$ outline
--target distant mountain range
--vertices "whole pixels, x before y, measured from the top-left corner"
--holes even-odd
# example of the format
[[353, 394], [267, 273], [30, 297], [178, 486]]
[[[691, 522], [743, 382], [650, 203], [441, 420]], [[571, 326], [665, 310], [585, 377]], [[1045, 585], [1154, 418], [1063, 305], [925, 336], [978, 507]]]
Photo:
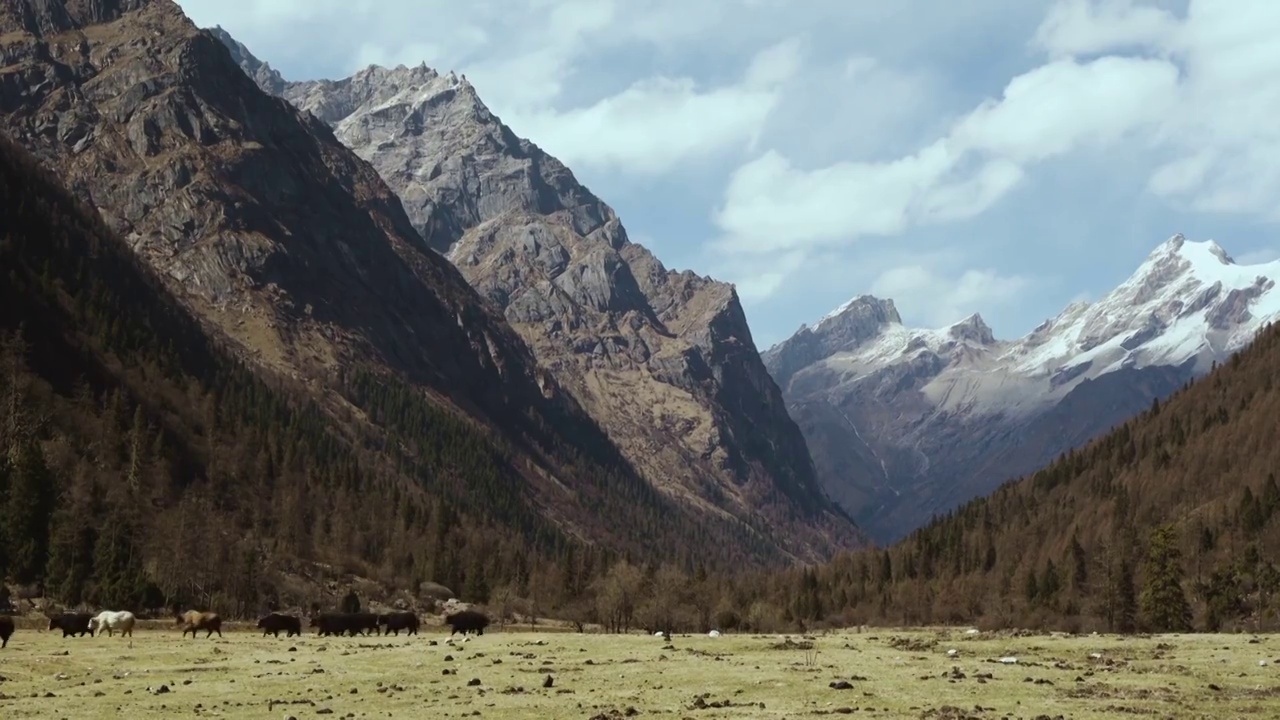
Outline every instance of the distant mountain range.
[[803, 430], [824, 487], [879, 543], [896, 540], [927, 521], [930, 516], [993, 490], [1005, 480], [1029, 473], [1152, 405], [1249, 343], [1264, 325], [1280, 316], [1279, 263], [1240, 266], [1215, 242], [1190, 242], [1178, 234], [1156, 248], [1129, 279], [1095, 303], [1074, 303], [1021, 339], [998, 340], [977, 314], [946, 328], [932, 330], [905, 328], [892, 301], [860, 295], [764, 353], [766, 365], [783, 390], [790, 412]]

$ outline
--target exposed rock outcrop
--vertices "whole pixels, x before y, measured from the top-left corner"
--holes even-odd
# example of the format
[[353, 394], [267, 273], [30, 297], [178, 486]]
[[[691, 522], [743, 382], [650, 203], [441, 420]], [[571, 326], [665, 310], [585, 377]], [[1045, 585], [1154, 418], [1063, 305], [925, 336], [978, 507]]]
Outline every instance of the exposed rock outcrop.
[[[486, 452], [501, 457], [524, 502], [572, 536], [621, 548], [666, 547], [667, 551], [762, 559], [785, 559], [791, 546], [729, 518], [697, 514], [652, 492], [553, 373], [542, 370], [525, 342], [444, 257], [430, 250], [379, 173], [338, 141], [327, 124], [262, 91], [241, 70], [245, 55], [191, 24], [172, 0], [8, 0], [0, 6], [0, 126], [56, 171], [71, 190], [90, 202], [210, 330], [259, 366], [285, 378], [347, 424], [354, 442], [388, 442], [383, 425], [345, 389], [346, 378], [359, 369], [395, 378], [431, 403], [466, 417], [491, 440]], [[830, 549], [825, 538], [809, 537], [800, 547], [817, 555]], [[695, 546], [695, 536], [719, 537], [718, 547]], [[451, 488], [468, 493], [468, 478], [451, 478]], [[580, 292], [600, 284], [579, 272]], [[659, 533], [651, 527], [674, 512]], [[258, 81], [276, 76], [259, 67]]]
[[631, 242], [613, 210], [578, 183], [569, 169], [526, 139], [518, 138], [489, 111], [465, 78], [422, 67], [368, 68], [344, 80], [286, 83], [281, 89], [259, 61], [242, 55], [241, 66], [264, 87], [332, 126], [336, 136], [373, 165], [401, 199], [412, 222], [432, 248], [448, 255], [480, 294], [491, 300], [532, 348], [539, 361], [578, 400], [650, 483], [685, 501], [744, 520], [775, 536], [798, 557], [812, 559], [859, 542], [858, 532], [821, 491], [801, 435], [757, 353], [733, 286], [689, 273], [668, 271], [646, 248]]

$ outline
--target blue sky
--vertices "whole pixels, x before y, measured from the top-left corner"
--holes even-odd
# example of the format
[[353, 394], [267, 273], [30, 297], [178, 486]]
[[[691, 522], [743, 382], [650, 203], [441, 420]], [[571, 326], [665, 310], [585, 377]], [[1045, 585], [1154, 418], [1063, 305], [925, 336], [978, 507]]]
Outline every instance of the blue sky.
[[1273, 0], [896, 0], [234, 0], [178, 0], [200, 26], [219, 24], [291, 80], [345, 76], [368, 64], [426, 64], [466, 74], [490, 108], [515, 130], [566, 162], [582, 182], [617, 209], [633, 240], [647, 245], [666, 265], [736, 282], [761, 350], [857, 294], [892, 297], [909, 325], [941, 326], [979, 311], [1001, 338], [1021, 335], [1075, 299], [1095, 299], [1128, 276], [1154, 247], [1178, 231], [1193, 240], [1216, 239], [1242, 263], [1280, 258], [1280, 51], [1280, 3]]

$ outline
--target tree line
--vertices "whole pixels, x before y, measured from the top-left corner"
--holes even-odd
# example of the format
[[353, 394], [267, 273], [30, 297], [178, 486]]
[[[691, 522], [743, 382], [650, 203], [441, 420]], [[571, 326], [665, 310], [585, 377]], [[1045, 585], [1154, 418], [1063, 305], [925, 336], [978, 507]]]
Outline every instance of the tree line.
[[[0, 498], [0, 578], [63, 603], [138, 608], [184, 603], [216, 608], [230, 615], [252, 614], [271, 604], [303, 604], [308, 567], [373, 578], [392, 588], [413, 588], [432, 580], [483, 603], [495, 587], [527, 584], [531, 569], [552, 562], [572, 570], [571, 593], [621, 557], [729, 566], [768, 557], [768, 546], [754, 530], [735, 523], [710, 523], [673, 505], [635, 477], [607, 447], [570, 452], [549, 427], [527, 437], [546, 468], [521, 467], [504, 436], [447, 412], [394, 374], [357, 364], [343, 370], [330, 396], [317, 397], [289, 380], [246, 365], [180, 306], [91, 208], [59, 186], [57, 179], [7, 138], [0, 137], [0, 204], [6, 217], [0, 240]], [[535, 511], [528, 479], [549, 470], [576, 483], [560, 507]], [[579, 532], [570, 536], [548, 514], [567, 519]]]
[[507, 617], [552, 616], [608, 629], [781, 630], [840, 625], [966, 623], [1107, 630], [1273, 629], [1280, 575], [1273, 561], [1280, 533], [1274, 419], [1279, 411], [1280, 332], [1269, 327], [1252, 346], [1204, 378], [1081, 450], [932, 522], [893, 547], [849, 553], [822, 565], [760, 572], [765, 543], [750, 527], [705, 524], [669, 505], [601, 451], [577, 457], [546, 437], [540, 451], [578, 478], [600, 515], [573, 517], [592, 537], [571, 536], [532, 508], [527, 485], [502, 439], [442, 410], [400, 379], [360, 365], [343, 370], [335, 390], [369, 422], [344, 421], [298, 388], [239, 362], [183, 311], [99, 218], [7, 140], [0, 140], [0, 202], [7, 220], [0, 237], [0, 556], [0, 578], [65, 604], [158, 609], [178, 601], [238, 616], [315, 602], [313, 568], [371, 578], [392, 590], [411, 592], [425, 582], [438, 583]]

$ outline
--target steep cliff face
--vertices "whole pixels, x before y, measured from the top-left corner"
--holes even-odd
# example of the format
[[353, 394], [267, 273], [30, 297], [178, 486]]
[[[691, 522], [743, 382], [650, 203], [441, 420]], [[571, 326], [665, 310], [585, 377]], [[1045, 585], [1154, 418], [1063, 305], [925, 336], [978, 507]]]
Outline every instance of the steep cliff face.
[[905, 328], [891, 301], [861, 295], [763, 354], [767, 365], [784, 390], [790, 410], [803, 430], [826, 489], [880, 542], [893, 542], [937, 514], [990, 491], [1005, 480], [1032, 472], [1143, 410], [1247, 344], [1264, 323], [1280, 317], [1280, 294], [1275, 289], [1280, 263], [1240, 266], [1213, 242], [1191, 243], [1179, 235], [1160, 245], [1125, 283], [1094, 304], [1075, 303], [1021, 339], [1001, 342], [977, 314], [947, 328], [933, 330]]
[[779, 390], [761, 363], [734, 288], [692, 273], [668, 271], [646, 248], [631, 242], [613, 210], [578, 183], [569, 169], [526, 139], [518, 138], [487, 109], [466, 79], [423, 67], [369, 68], [340, 81], [285, 83], [224, 33], [224, 43], [239, 49], [239, 65], [262, 85], [332, 126], [337, 137], [374, 166], [402, 200], [409, 218], [431, 247], [447, 255], [482, 295], [494, 303], [532, 348], [540, 363], [577, 399], [651, 484], [709, 511], [740, 518], [775, 536], [798, 557], [811, 558], [860, 542], [857, 530], [821, 492], [800, 431], [788, 416]]
[[[390, 425], [411, 426], [415, 401], [445, 407], [471, 420], [506, 464], [502, 483], [519, 486], [522, 500], [572, 535], [621, 547], [675, 548], [696, 543], [688, 513], [649, 490], [574, 397], [540, 366], [524, 341], [447, 260], [429, 249], [378, 172], [338, 141], [327, 124], [258, 89], [219, 39], [194, 27], [171, 0], [86, 1], [11, 0], [0, 7], [0, 125], [55, 170], [71, 190], [90, 201], [207, 327], [260, 367], [289, 378], [347, 423], [354, 439], [386, 443]], [[707, 521], [710, 535], [737, 547], [717, 555], [775, 559], [787, 556], [781, 542], [722, 519]], [[393, 379], [415, 397], [381, 397], [383, 412], [374, 413], [368, 383], [359, 384], [360, 372]], [[471, 494], [468, 477], [423, 479], [430, 486]], [[669, 512], [684, 517], [652, 530]]]

